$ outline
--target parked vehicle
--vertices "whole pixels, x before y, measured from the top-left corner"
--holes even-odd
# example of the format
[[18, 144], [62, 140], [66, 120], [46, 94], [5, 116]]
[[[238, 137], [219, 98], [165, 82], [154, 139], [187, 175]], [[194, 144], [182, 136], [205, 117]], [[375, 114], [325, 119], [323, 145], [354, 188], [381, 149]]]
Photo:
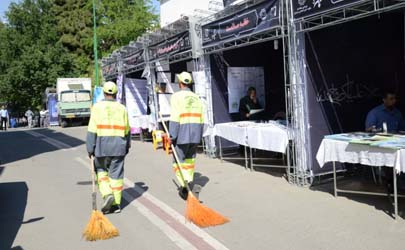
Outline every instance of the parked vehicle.
[[57, 81], [58, 109], [59, 123], [63, 128], [76, 122], [80, 122], [83, 124], [87, 124], [89, 120], [90, 116], [91, 100], [91, 78], [58, 78]]

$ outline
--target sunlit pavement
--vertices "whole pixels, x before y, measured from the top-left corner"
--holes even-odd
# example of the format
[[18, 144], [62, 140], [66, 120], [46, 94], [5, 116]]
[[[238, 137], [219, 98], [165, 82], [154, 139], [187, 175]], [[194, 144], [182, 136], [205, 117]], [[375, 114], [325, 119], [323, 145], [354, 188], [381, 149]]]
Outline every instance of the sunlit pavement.
[[[161, 150], [153, 151], [151, 143], [135, 141], [126, 161], [126, 177], [123, 210], [121, 214], [107, 216], [120, 231], [120, 238], [90, 244], [81, 238], [81, 233], [89, 218], [91, 210], [91, 192], [89, 162], [85, 149], [86, 127], [59, 129], [12, 130], [0, 133], [0, 156], [2, 164], [0, 168], [0, 249], [54, 250], [61, 249], [188, 249], [312, 249], [377, 249], [403, 249], [405, 244], [405, 223], [403, 217], [396, 221], [391, 218], [392, 208], [386, 198], [350, 196], [334, 198], [330, 193], [331, 183], [318, 187], [317, 191], [292, 186], [285, 181], [281, 171], [251, 172], [236, 164], [224, 162], [199, 155], [197, 162], [196, 177], [198, 182], [204, 185], [200, 198], [205, 204], [230, 218], [231, 222], [222, 226], [202, 230], [184, 221], [183, 213], [186, 204], [178, 197], [171, 165], [171, 158]], [[400, 202], [400, 210], [404, 211], [405, 203]]]

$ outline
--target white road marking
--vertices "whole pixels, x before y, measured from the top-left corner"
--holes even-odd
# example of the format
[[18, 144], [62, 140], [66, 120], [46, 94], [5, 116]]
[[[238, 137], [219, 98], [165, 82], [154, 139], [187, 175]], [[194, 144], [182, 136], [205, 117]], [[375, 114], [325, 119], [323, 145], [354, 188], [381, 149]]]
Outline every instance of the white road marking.
[[[124, 178], [124, 184], [127, 186], [132, 187], [136, 193], [147, 199], [151, 202], [157, 206], [169, 215], [174, 219], [186, 227], [196, 235], [201, 238], [215, 249], [220, 250], [230, 250], [217, 240], [211, 236], [206, 232], [193, 224], [187, 223], [185, 217], [169, 206], [165, 203], [160, 200], [138, 186], [133, 187], [134, 186], [134, 182], [128, 179], [129, 178]], [[153, 214], [150, 210], [135, 200], [130, 203], [134, 206], [154, 224], [160, 228], [165, 234], [177, 244], [177, 240], [180, 239], [173, 240], [175, 236], [180, 237], [182, 241], [179, 243], [184, 244], [183, 240], [189, 242], [186, 240], [169, 226], [167, 224], [167, 223], [156, 216], [154, 216], [153, 220], [159, 220], [159, 222], [153, 221], [148, 217], [149, 213]], [[90, 170], [89, 163], [81, 158], [78, 157], [75, 159]], [[145, 208], [148, 212], [148, 214], [144, 214], [145, 211], [140, 211]], [[180, 248], [183, 249], [194, 249], [194, 245], [193, 248]], [[128, 200], [124, 194], [124, 198], [128, 201]], [[164, 228], [161, 223], [165, 224]], [[168, 227], [169, 231], [165, 231]], [[143, 208], [139, 209], [140, 205]], [[125, 192], [122, 193], [125, 194]]]
[[[185, 217], [169, 206], [168, 205], [152, 195], [138, 186], [135, 186], [134, 189], [138, 194], [140, 194], [162, 209], [172, 217], [185, 226], [195, 234], [202, 238], [205, 241], [214, 248], [218, 250], [229, 250], [228, 248], [211, 236], [205, 231], [201, 229], [195, 225], [191, 223], [187, 223]], [[128, 186], [133, 186], [134, 182], [124, 177], [124, 184]]]
[[[161, 209], [171, 217], [187, 228], [196, 235], [204, 240], [208, 244], [215, 249], [220, 250], [229, 250], [228, 248], [211, 236], [205, 231], [190, 223], [186, 223], [185, 217], [175, 210], [146, 191], [137, 186], [132, 189], [146, 199]], [[123, 192], [123, 197], [143, 215], [156, 226], [182, 250], [198, 250], [195, 246], [181, 235], [167, 223], [152, 212], [152, 211], [136, 200], [131, 202], [130, 194]], [[60, 149], [76, 149], [69, 145], [49, 137], [39, 133], [31, 131], [23, 131], [37, 138], [40, 138], [44, 141]], [[90, 164], [82, 158], [76, 157], [75, 159], [84, 166], [90, 170]], [[134, 182], [126, 178], [124, 178], [125, 185], [132, 187]]]
[[[132, 206], [133, 206], [144, 216], [153, 224], [159, 228], [166, 236], [182, 250], [199, 250], [196, 248], [175, 230], [172, 228], [164, 221], [156, 215], [146, 207], [139, 202], [140, 201], [135, 200], [131, 202], [132, 198], [130, 194], [123, 192], [123, 198]], [[77, 157], [76, 160], [77, 161], [90, 170], [90, 164], [81, 158]]]
[[71, 150], [75, 150], [77, 149], [67, 144], [47, 136], [33, 131], [27, 131], [29, 130], [25, 131], [24, 132], [34, 137], [39, 138], [44, 141], [53, 146], [54, 146], [59, 149], [65, 150], [69, 149]]

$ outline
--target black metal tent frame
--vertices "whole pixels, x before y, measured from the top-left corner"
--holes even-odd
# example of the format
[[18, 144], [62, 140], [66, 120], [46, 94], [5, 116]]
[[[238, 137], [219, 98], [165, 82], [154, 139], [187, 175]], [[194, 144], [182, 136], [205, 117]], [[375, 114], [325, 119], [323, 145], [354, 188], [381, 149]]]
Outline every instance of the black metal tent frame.
[[364, 0], [366, 1], [361, 1], [347, 5], [321, 13], [302, 18], [296, 19], [295, 21], [299, 26], [297, 32], [307, 32], [328, 27], [335, 25], [367, 17], [373, 15], [377, 14], [391, 11], [403, 8], [405, 8], [405, 0]]
[[[203, 46], [203, 50], [205, 55], [223, 52], [223, 51], [235, 49], [241, 47], [248, 46], [256, 44], [283, 38], [287, 34], [283, 24], [281, 24], [259, 33], [239, 36], [226, 40], [222, 41], [217, 44], [209, 46]], [[217, 20], [224, 19], [240, 12], [251, 7], [259, 4], [267, 0], [250, 0], [242, 3], [238, 5], [230, 6], [222, 11], [221, 11], [201, 20], [201, 26], [208, 24]], [[285, 8], [280, 8], [280, 17], [282, 20], [284, 16], [282, 13]]]
[[[405, 11], [405, 0], [366, 0], [342, 6], [320, 13], [301, 18], [295, 19], [294, 22], [296, 29], [295, 35], [325, 28], [360, 19], [379, 14], [402, 9]], [[336, 169], [335, 162], [333, 162], [334, 197], [335, 197], [340, 193], [349, 193], [371, 195], [385, 196], [386, 194], [361, 191], [346, 190], [338, 189], [337, 184]], [[398, 218], [398, 199], [396, 174], [393, 170], [394, 188], [394, 210], [395, 218]], [[291, 49], [296, 51], [296, 47]], [[382, 37], [385, 34], [381, 34]]]

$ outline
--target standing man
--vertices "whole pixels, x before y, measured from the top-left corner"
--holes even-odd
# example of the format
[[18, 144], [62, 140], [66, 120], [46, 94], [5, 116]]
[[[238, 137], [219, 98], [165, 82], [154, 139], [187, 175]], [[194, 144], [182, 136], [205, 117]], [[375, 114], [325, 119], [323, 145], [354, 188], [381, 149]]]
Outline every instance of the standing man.
[[25, 115], [27, 118], [28, 123], [28, 127], [31, 128], [33, 127], [33, 120], [34, 114], [31, 110], [31, 108], [28, 108], [28, 109], [25, 114]]
[[239, 108], [239, 112], [242, 120], [254, 120], [254, 115], [251, 115], [251, 110], [257, 109], [261, 109], [262, 108], [258, 100], [256, 90], [254, 87], [249, 87], [248, 92], [247, 90], [247, 95], [240, 100]]
[[112, 82], [105, 82], [103, 89], [105, 99], [95, 104], [92, 109], [90, 121], [88, 126], [87, 141], [86, 145], [89, 157], [94, 159], [95, 166], [97, 174], [97, 179], [100, 192], [104, 200], [101, 211], [104, 213], [119, 213], [121, 210], [120, 206], [124, 181], [124, 163], [125, 157], [128, 153], [131, 144], [130, 129], [126, 107], [116, 101], [116, 97], [118, 90], [116, 84]]
[[45, 127], [45, 123], [46, 113], [45, 109], [42, 108], [40, 112], [40, 127]]
[[8, 123], [9, 115], [7, 109], [6, 110], [5, 106], [2, 106], [1, 110], [0, 111], [0, 117], [1, 121], [0, 128], [1, 130], [5, 130], [6, 132]]
[[192, 81], [191, 73], [183, 72], [181, 74], [177, 75], [180, 89], [180, 91], [172, 95], [171, 100], [170, 134], [171, 140], [180, 159], [180, 165], [179, 167], [175, 161], [173, 164], [173, 169], [181, 186], [179, 189], [179, 194], [183, 199], [187, 199], [187, 189], [180, 175], [180, 170], [185, 180], [192, 189], [197, 198], [202, 187], [198, 185], [193, 185], [194, 174], [196, 153], [197, 147], [201, 141], [203, 130], [203, 106], [201, 101], [197, 95], [191, 91]]

